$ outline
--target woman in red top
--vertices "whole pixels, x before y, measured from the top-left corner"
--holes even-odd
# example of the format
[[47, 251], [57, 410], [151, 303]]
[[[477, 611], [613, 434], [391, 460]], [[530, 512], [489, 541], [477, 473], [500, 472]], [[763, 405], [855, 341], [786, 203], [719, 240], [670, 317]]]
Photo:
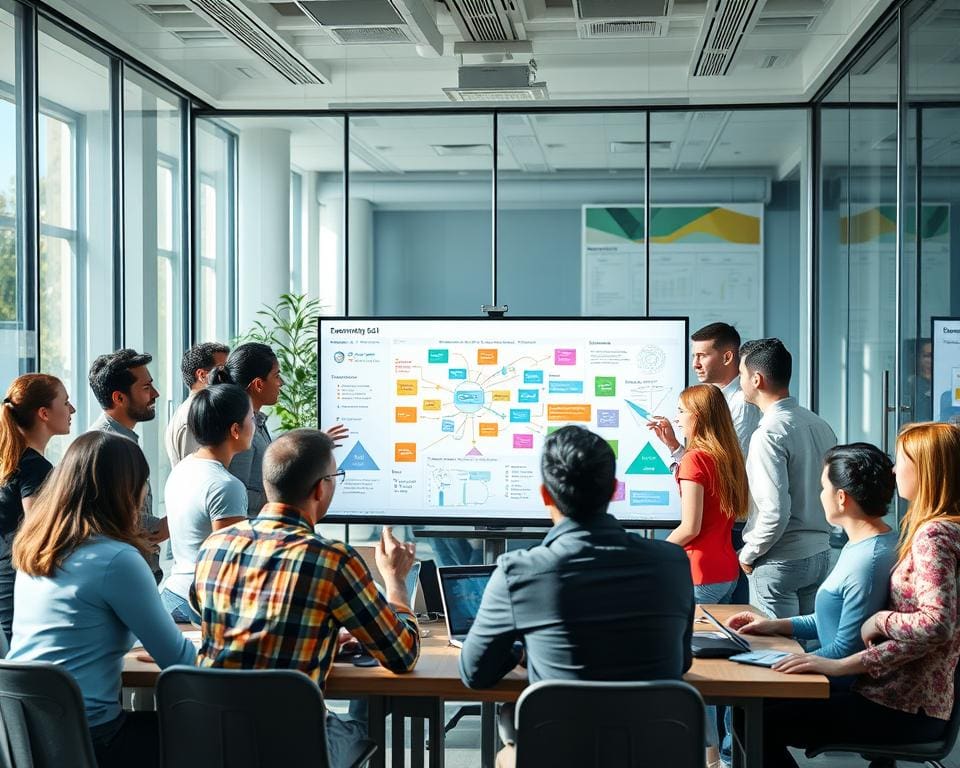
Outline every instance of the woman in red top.
[[733, 524], [746, 518], [749, 494], [744, 461], [727, 403], [720, 389], [710, 384], [702, 384], [686, 388], [680, 395], [677, 421], [686, 439], [685, 451], [680, 461], [677, 477], [681, 495], [681, 522], [666, 539], [683, 547], [690, 557], [696, 603], [729, 603], [739, 575], [739, 563], [730, 541]]
[[[676, 475], [681, 495], [681, 524], [668, 535], [667, 540], [684, 548], [690, 560], [696, 604], [729, 603], [739, 577], [739, 560], [733, 548], [731, 535], [734, 522], [746, 519], [749, 495], [744, 459], [726, 400], [719, 388], [711, 384], [701, 384], [686, 388], [679, 397], [677, 422], [687, 442]], [[719, 765], [718, 740], [715, 709], [711, 705], [706, 712], [707, 765]]]

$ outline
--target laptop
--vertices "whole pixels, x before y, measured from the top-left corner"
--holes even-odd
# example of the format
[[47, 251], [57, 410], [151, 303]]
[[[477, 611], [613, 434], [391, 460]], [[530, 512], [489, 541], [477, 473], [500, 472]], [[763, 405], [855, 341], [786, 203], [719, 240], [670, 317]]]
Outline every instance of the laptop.
[[[702, 632], [694, 632], [691, 642], [691, 649], [693, 656], [701, 658], [728, 658], [734, 655], [751, 651], [751, 646], [747, 640], [721, 623], [709, 611], [698, 605], [699, 610], [716, 631]], [[721, 636], [717, 637], [718, 632]]]
[[450, 644], [462, 648], [463, 641], [477, 616], [485, 588], [496, 566], [492, 565], [479, 565], [477, 566], [460, 566], [438, 567], [438, 573], [446, 625]]

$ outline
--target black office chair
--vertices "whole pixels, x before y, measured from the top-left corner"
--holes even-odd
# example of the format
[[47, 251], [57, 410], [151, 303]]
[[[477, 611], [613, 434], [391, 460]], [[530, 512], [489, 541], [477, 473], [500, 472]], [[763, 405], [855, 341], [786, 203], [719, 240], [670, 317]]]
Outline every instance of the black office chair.
[[862, 744], [824, 744], [811, 747], [805, 750], [806, 756], [812, 758], [826, 752], [858, 753], [864, 760], [870, 761], [870, 768], [893, 768], [897, 761], [926, 764], [935, 768], [947, 768], [943, 762], [953, 749], [960, 731], [960, 673], [960, 665], [957, 666], [954, 677], [954, 704], [945, 734], [942, 739], [927, 743], [905, 744], [886, 744], [882, 743]]
[[705, 713], [703, 699], [691, 685], [678, 681], [626, 682], [546, 681], [531, 685], [521, 696], [516, 707], [516, 768], [541, 768], [545, 766], [617, 766], [668, 765], [672, 768], [701, 768], [704, 764], [705, 734]]
[[[175, 666], [161, 672], [156, 689], [160, 724], [161, 764], [165, 768], [214, 768], [219, 765], [234, 768], [288, 768], [295, 765], [322, 768], [328, 767], [325, 705], [319, 688], [306, 674], [293, 670], [232, 670]], [[371, 740], [361, 740], [349, 756], [348, 766], [365, 766], [378, 748]]]
[[77, 768], [97, 768], [81, 693], [73, 677], [59, 666], [43, 662], [20, 662], [0, 661], [0, 767], [5, 768], [61, 768], [68, 765]]

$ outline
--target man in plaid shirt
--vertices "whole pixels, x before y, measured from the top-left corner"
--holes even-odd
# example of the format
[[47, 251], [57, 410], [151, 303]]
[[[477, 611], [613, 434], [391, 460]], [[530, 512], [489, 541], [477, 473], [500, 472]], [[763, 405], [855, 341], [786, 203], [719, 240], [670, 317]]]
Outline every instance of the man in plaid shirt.
[[[404, 581], [414, 561], [414, 545], [399, 542], [386, 527], [376, 549], [377, 564], [385, 582], [386, 599], [381, 595], [361, 557], [348, 545], [316, 535], [313, 528], [328, 510], [341, 472], [337, 472], [330, 437], [315, 429], [297, 429], [272, 442], [263, 459], [264, 486], [268, 502], [257, 516], [212, 534], [200, 548], [192, 595], [194, 606], [202, 618], [202, 641], [198, 665], [237, 669], [293, 668], [310, 675], [322, 688], [336, 655], [339, 629], [346, 628], [381, 665], [398, 674], [412, 670], [419, 656], [420, 636]], [[355, 742], [365, 735], [366, 722], [327, 715], [327, 731], [331, 765], [337, 766]]]

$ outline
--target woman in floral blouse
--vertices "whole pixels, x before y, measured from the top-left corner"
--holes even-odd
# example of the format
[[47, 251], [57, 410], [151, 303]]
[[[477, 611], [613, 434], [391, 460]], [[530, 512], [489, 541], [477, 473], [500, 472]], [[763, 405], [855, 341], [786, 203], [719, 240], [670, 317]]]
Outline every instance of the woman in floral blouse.
[[827, 701], [790, 701], [771, 704], [766, 711], [764, 768], [796, 767], [785, 746], [807, 747], [826, 743], [918, 743], [942, 738], [954, 704], [954, 674], [960, 653], [960, 620], [958, 616], [958, 577], [960, 573], [960, 428], [940, 423], [922, 423], [905, 426], [898, 437], [895, 471], [899, 495], [911, 503], [902, 522], [897, 564], [891, 576], [889, 608], [868, 618], [861, 631], [867, 650], [836, 660], [808, 654], [794, 657], [780, 669], [788, 673], [820, 673], [828, 676], [861, 675], [850, 692], [836, 694]]

